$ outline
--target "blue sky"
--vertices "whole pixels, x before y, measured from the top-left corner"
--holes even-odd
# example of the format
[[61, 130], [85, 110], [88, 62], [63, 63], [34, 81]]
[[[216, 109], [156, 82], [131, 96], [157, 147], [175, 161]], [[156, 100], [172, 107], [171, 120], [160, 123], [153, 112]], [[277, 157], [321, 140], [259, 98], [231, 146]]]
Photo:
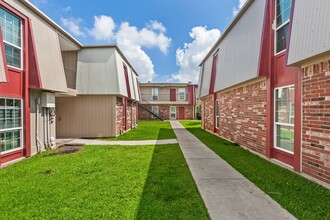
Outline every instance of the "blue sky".
[[139, 74], [140, 81], [166, 82], [177, 81], [185, 82], [190, 81], [197, 83], [199, 71], [198, 65], [212, 46], [232, 20], [238, 9], [244, 4], [246, 0], [166, 0], [128, 0], [124, 1], [114, 0], [81, 1], [75, 0], [31, 0], [31, 2], [83, 44], [118, 44]]

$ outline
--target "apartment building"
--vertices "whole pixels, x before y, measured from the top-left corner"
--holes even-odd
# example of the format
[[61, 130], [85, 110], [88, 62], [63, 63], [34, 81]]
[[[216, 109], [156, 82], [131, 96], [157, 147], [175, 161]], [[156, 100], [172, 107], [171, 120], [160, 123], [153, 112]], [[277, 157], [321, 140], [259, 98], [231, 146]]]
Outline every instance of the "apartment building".
[[84, 46], [29, 2], [22, 0], [6, 0], [0, 2], [0, 47], [1, 51], [0, 56], [0, 165], [19, 158], [28, 157], [47, 148], [55, 146], [55, 141], [58, 135], [66, 137], [116, 136], [128, 130], [136, 125], [138, 93], [137, 75], [134, 69], [117, 46], [113, 45]]
[[330, 5], [330, 1], [288, 0], [248, 0], [229, 26], [201, 63], [201, 71], [198, 94], [202, 103], [202, 127], [207, 130], [269, 158], [280, 162], [296, 172], [304, 173], [326, 184], [330, 183], [330, 129], [329, 125], [330, 75], [330, 29], [328, 24]]
[[176, 120], [194, 119], [196, 116], [196, 103], [197, 85], [190, 83], [153, 83], [149, 82], [147, 83], [140, 83], [139, 85], [141, 96], [140, 106], [139, 111], [139, 119], [142, 120], [154, 119], [169, 120]]

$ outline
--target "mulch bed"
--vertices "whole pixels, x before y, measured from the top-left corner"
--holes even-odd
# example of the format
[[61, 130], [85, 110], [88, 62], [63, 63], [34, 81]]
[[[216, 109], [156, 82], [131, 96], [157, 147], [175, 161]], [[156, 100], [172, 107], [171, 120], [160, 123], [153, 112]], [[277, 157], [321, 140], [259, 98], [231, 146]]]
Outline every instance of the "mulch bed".
[[80, 152], [82, 148], [83, 145], [64, 145], [59, 147], [58, 147], [56, 152], [55, 152], [48, 154], [48, 156], [52, 156], [68, 154]]

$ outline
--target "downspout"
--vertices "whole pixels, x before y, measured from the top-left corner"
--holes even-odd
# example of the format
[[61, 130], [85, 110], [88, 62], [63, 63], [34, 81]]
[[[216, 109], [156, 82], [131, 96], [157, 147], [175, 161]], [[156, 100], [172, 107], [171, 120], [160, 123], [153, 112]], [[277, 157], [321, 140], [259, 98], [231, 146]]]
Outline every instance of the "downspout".
[[49, 125], [48, 127], [49, 123], [49, 119], [48, 108], [45, 108], [46, 114], [46, 138], [47, 148], [49, 148]]
[[193, 119], [196, 119], [195, 115], [196, 111], [195, 113], [196, 109], [195, 96], [195, 86], [193, 85], [192, 99], [194, 100], [192, 100], [193, 104]]
[[[132, 130], [133, 118], [133, 104], [137, 102], [135, 99], [131, 104], [131, 118], [132, 122], [131, 124], [131, 128]], [[134, 129], [136, 126], [136, 114], [135, 116], [134, 120], [135, 118], [134, 123]]]
[[39, 138], [39, 112], [40, 102], [40, 98], [36, 98], [35, 100], [36, 108], [36, 118], [35, 123], [36, 121], [35, 130], [35, 135], [37, 152], [38, 154], [41, 150], [41, 147], [42, 143]]
[[42, 109], [43, 113], [43, 139], [45, 150], [47, 147], [47, 138], [46, 140], [47, 135], [46, 132], [47, 134], [46, 125], [46, 108], [43, 107]]

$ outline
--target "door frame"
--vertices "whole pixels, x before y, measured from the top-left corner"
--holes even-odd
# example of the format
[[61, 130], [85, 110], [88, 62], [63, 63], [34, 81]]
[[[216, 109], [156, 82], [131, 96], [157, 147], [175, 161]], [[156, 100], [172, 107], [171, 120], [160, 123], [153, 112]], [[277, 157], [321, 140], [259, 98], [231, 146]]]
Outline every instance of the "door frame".
[[[214, 133], [220, 134], [218, 133], [220, 133], [220, 108], [219, 104], [220, 104], [219, 100], [220, 94], [221, 93], [218, 92], [214, 93]], [[219, 115], [215, 115], [217, 114], [216, 111], [217, 113], [218, 111]]]
[[[169, 116], [170, 120], [176, 120], [177, 116], [177, 114], [176, 110], [177, 110], [176, 106], [170, 106]], [[173, 119], [171, 116], [171, 112], [172, 114], [171, 109], [172, 107], [175, 108], [175, 112], [173, 113], [175, 113], [175, 117]]]

